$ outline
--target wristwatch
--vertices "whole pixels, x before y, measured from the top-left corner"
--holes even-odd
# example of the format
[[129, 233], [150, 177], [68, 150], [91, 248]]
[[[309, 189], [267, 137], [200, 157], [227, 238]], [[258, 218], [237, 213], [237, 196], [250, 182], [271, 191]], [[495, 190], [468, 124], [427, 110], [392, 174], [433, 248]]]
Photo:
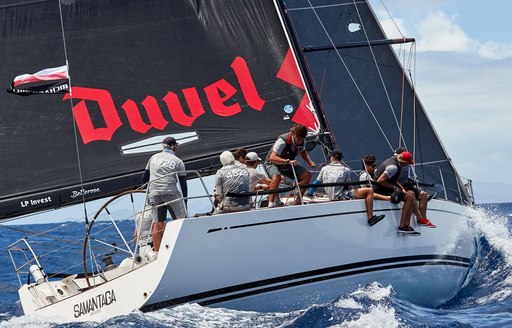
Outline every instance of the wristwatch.
[[290, 163], [290, 159], [286, 159], [286, 163], [289, 164]]

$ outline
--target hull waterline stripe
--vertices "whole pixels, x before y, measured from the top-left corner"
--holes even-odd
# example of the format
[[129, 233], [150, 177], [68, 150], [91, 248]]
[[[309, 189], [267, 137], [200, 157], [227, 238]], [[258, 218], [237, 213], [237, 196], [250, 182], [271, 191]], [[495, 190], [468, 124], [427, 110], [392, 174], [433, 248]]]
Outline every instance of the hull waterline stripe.
[[[396, 257], [355, 263], [299, 273], [232, 286], [185, 296], [169, 300], [143, 306], [140, 310], [144, 312], [154, 311], [163, 308], [191, 302], [197, 302], [201, 305], [208, 305], [267, 292], [328, 280], [354, 275], [385, 270], [409, 267], [431, 265], [439, 265], [465, 267], [469, 267], [470, 259], [462, 257], [447, 255], [420, 255], [412, 256]], [[277, 283], [300, 279], [309, 277], [309, 279], [299, 280], [276, 286], [269, 286]], [[243, 292], [245, 290], [261, 287], [268, 286], [260, 289]], [[243, 293], [231, 295], [225, 295], [239, 291]], [[212, 299], [203, 301], [199, 300], [212, 297]], [[393, 263], [388, 265], [383, 264]], [[313, 276], [323, 275], [318, 277]]]
[[250, 296], [267, 292], [289, 288], [312, 283], [344, 277], [354, 275], [384, 270], [427, 265], [448, 265], [464, 267], [469, 267], [461, 263], [447, 262], [443, 261], [433, 262], [423, 261], [425, 262], [405, 263], [374, 268], [370, 268], [340, 273], [332, 275], [313, 278], [276, 286], [267, 287], [262, 289], [254, 290], [226, 296], [197, 303], [200, 305], [205, 306], [231, 300]]

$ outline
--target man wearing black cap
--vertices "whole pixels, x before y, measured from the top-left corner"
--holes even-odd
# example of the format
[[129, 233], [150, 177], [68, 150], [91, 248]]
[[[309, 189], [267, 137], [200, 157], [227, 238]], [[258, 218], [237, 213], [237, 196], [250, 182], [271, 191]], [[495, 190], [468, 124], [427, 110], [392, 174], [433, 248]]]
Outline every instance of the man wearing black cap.
[[[363, 199], [364, 199], [367, 211], [368, 223], [371, 227], [382, 220], [385, 216], [384, 214], [378, 215], [373, 215], [373, 209], [374, 193], [372, 188], [363, 187], [363, 188], [354, 189], [350, 186], [339, 185], [324, 187], [326, 194], [330, 200]], [[334, 150], [330, 156], [330, 163], [322, 168], [317, 178], [313, 184], [324, 183], [343, 183], [349, 181], [350, 173], [350, 169], [342, 163], [343, 156], [340, 150]], [[312, 194], [314, 190], [308, 190], [308, 194]]]
[[[155, 253], [159, 251], [161, 241], [164, 232], [167, 210], [170, 212], [172, 219], [180, 219], [186, 216], [185, 204], [182, 197], [187, 197], [188, 191], [186, 179], [185, 166], [182, 160], [175, 155], [178, 145], [176, 141], [173, 137], [166, 137], [163, 141], [163, 151], [154, 155], [148, 161], [143, 177], [144, 183], [149, 181], [148, 188], [148, 204], [155, 207], [153, 213], [153, 221], [158, 220], [154, 223], [153, 230], [153, 245]], [[177, 185], [179, 181], [181, 193]]]

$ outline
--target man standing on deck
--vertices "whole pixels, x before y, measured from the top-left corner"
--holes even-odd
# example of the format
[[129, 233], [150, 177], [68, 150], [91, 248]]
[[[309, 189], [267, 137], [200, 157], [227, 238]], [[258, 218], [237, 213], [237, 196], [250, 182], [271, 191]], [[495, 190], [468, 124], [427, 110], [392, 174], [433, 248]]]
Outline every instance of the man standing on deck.
[[[167, 211], [168, 211], [173, 219], [185, 218], [186, 214], [184, 197], [187, 198], [188, 192], [185, 169], [185, 165], [181, 159], [177, 157], [175, 153], [179, 145], [173, 137], [168, 137], [163, 140], [163, 150], [150, 158], [145, 169], [143, 177], [143, 182], [149, 182], [148, 187], [148, 203], [154, 208], [153, 213], [153, 220], [156, 220], [153, 226], [153, 247], [155, 252], [159, 251], [160, 246], [164, 231]], [[179, 181], [181, 193], [177, 185]]]
[[[310, 172], [299, 164], [295, 158], [299, 153], [311, 168], [317, 166], [310, 158], [305, 146], [306, 144], [305, 139], [307, 135], [307, 128], [301, 124], [295, 124], [290, 130], [290, 132], [279, 136], [272, 148], [267, 156], [267, 161], [266, 166], [268, 173], [272, 180], [268, 190], [273, 190], [277, 189], [283, 175], [294, 181], [297, 178], [299, 186], [309, 185], [312, 176]], [[274, 201], [277, 194], [269, 194], [269, 207], [279, 206]], [[300, 204], [300, 199], [298, 194], [294, 204]], [[306, 188], [300, 188], [301, 194], [304, 194]]]

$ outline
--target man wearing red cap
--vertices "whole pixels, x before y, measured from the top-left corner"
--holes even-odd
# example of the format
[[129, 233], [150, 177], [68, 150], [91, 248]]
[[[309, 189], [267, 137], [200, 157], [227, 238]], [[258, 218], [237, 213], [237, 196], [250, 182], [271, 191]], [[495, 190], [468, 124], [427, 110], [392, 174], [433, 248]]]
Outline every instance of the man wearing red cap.
[[[410, 165], [407, 170], [402, 170], [400, 175], [398, 181], [406, 190], [410, 190], [414, 192], [417, 203], [413, 207], [412, 213], [416, 216], [418, 224], [424, 226], [431, 228], [437, 228], [431, 221], [427, 219], [427, 203], [431, 198], [435, 197], [436, 193], [431, 194], [430, 196], [424, 191], [420, 189], [414, 181], [415, 173]], [[399, 148], [394, 151], [394, 156], [397, 156], [406, 151], [404, 148]]]
[[410, 235], [419, 235], [420, 233], [414, 230], [410, 225], [410, 220], [413, 208], [416, 204], [415, 196], [413, 191], [407, 191], [398, 181], [401, 172], [401, 168], [414, 163], [413, 158], [411, 153], [405, 151], [400, 154], [387, 159], [377, 168], [375, 175], [377, 184], [374, 191], [379, 194], [386, 195], [392, 195], [392, 202], [395, 195], [400, 194], [400, 197], [393, 202], [404, 202], [400, 221], [399, 232]]

